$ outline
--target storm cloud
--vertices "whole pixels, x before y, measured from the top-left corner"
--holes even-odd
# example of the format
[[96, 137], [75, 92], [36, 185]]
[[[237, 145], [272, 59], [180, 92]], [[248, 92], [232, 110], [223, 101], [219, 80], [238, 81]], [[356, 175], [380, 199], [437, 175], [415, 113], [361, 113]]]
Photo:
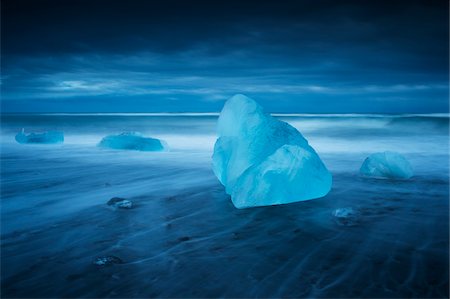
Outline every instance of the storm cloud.
[[203, 1], [37, 1], [7, 0], [2, 2], [2, 111], [10, 112], [113, 112], [218, 111], [226, 98], [236, 93], [244, 93], [257, 99], [271, 112], [324, 113], [409, 113], [448, 112], [448, 1]]

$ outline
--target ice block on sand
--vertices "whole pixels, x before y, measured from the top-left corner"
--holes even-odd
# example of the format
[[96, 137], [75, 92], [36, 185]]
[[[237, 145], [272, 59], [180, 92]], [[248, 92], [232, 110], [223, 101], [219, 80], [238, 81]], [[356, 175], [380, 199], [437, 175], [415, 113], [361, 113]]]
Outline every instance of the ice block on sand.
[[362, 165], [360, 169], [360, 173], [365, 176], [378, 178], [399, 179], [407, 179], [413, 176], [413, 171], [411, 166], [404, 156], [400, 154], [395, 152], [388, 152], [375, 153], [366, 158]]
[[52, 144], [63, 143], [64, 141], [64, 136], [63, 132], [57, 131], [49, 131], [41, 133], [34, 133], [26, 134], [23, 128], [22, 131], [18, 133], [15, 137], [15, 139], [18, 143], [25, 144]]
[[332, 176], [318, 155], [299, 131], [290, 125], [271, 116], [263, 111], [262, 107], [253, 100], [243, 95], [235, 95], [226, 102], [218, 120], [218, 138], [215, 144], [213, 156], [213, 170], [220, 181], [225, 187], [227, 193], [231, 195], [232, 202], [238, 208], [283, 204], [308, 200], [325, 196], [330, 190], [332, 182]]
[[104, 148], [108, 148], [120, 150], [127, 150], [150, 151], [164, 151], [168, 149], [167, 144], [163, 141], [155, 138], [143, 137], [140, 133], [134, 132], [127, 132], [117, 135], [110, 135], [103, 138], [97, 146]]

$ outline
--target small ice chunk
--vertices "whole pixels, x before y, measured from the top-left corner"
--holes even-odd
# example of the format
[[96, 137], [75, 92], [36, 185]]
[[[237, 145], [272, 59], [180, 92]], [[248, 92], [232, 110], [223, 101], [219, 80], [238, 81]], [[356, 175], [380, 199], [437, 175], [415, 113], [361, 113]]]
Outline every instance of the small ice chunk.
[[155, 138], [144, 137], [140, 133], [134, 132], [127, 132], [117, 135], [110, 135], [103, 138], [98, 145], [99, 147], [115, 149], [124, 150], [152, 151], [164, 151], [168, 149], [166, 142]]
[[64, 136], [63, 132], [57, 131], [49, 131], [41, 133], [34, 133], [26, 134], [24, 129], [22, 129], [22, 131], [18, 133], [15, 137], [15, 139], [18, 143], [25, 144], [52, 144], [63, 143], [64, 141]]
[[355, 225], [358, 220], [359, 213], [357, 211], [350, 207], [346, 207], [344, 208], [340, 208], [336, 209], [333, 213], [333, 216], [335, 216], [337, 224], [347, 226], [351, 226]]
[[355, 211], [350, 207], [346, 207], [348, 208], [339, 208], [335, 210], [333, 214], [335, 217], [342, 218], [348, 218], [350, 216], [355, 215]]
[[117, 208], [124, 209], [131, 209], [133, 204], [132, 203], [130, 200], [125, 199], [117, 197], [114, 197], [107, 202], [108, 205], [113, 206]]
[[97, 265], [98, 266], [106, 266], [116, 264], [120, 264], [124, 262], [119, 258], [115, 256], [104, 256], [102, 257], [98, 257], [94, 260], [93, 264]]
[[407, 179], [413, 176], [413, 171], [411, 166], [404, 156], [398, 153], [386, 151], [381, 153], [375, 153], [366, 158], [360, 169], [360, 173], [365, 176], [377, 178], [404, 179]]
[[225, 188], [227, 193], [231, 195], [232, 202], [238, 208], [283, 204], [323, 197], [329, 192], [332, 182], [332, 177], [318, 155], [301, 133], [289, 124], [279, 120], [264, 112], [261, 106], [251, 99], [243, 95], [235, 95], [226, 102], [218, 120], [218, 138], [215, 144], [213, 157], [213, 171]]

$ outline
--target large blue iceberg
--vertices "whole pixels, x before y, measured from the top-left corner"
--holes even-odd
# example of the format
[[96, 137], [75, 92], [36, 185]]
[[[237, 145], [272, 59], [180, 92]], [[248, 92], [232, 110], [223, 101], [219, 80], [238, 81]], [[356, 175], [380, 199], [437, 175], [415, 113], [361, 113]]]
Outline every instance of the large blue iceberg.
[[103, 138], [98, 145], [100, 147], [113, 149], [124, 150], [150, 151], [164, 151], [168, 149], [167, 144], [163, 141], [158, 139], [146, 137], [142, 136], [140, 133], [134, 132], [127, 132], [117, 135], [110, 135]]
[[325, 196], [330, 190], [332, 183], [332, 176], [317, 154], [300, 132], [290, 125], [274, 118], [268, 114], [253, 100], [243, 95], [235, 95], [226, 102], [218, 120], [218, 138], [215, 144], [213, 156], [213, 169], [215, 174], [231, 196], [233, 204], [238, 208], [272, 205], [289, 203], [308, 200]]
[[57, 131], [49, 131], [41, 133], [34, 133], [26, 134], [24, 129], [22, 129], [22, 131], [18, 133], [15, 137], [15, 139], [18, 143], [25, 144], [52, 144], [63, 143], [64, 141], [64, 136], [63, 132]]
[[410, 164], [405, 157], [398, 153], [386, 151], [387, 152], [375, 153], [366, 158], [362, 165], [360, 169], [360, 173], [365, 176], [379, 178], [402, 179], [407, 179], [413, 176], [413, 172], [412, 168]]

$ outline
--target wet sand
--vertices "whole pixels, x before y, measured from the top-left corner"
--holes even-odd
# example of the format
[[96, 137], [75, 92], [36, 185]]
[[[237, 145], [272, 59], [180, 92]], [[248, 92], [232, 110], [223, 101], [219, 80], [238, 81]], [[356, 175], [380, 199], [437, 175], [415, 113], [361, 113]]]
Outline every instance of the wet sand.
[[[218, 297], [429, 297], [449, 297], [449, 226], [448, 139], [445, 132], [434, 133], [430, 128], [428, 136], [413, 136], [398, 132], [387, 138], [379, 127], [376, 135], [372, 128], [355, 143], [353, 134], [347, 139], [343, 138], [342, 130], [328, 135], [321, 131], [306, 131], [309, 139], [333, 175], [333, 188], [325, 198], [285, 205], [239, 210], [234, 207], [210, 168], [212, 137], [196, 139], [182, 148], [166, 153], [149, 153], [103, 150], [95, 147], [95, 142], [78, 144], [83, 132], [72, 135], [67, 127], [67, 144], [55, 146], [25, 146], [14, 143], [13, 135], [7, 132], [2, 141], [1, 262], [2, 270], [1, 281], [2, 297]], [[367, 154], [379, 147], [403, 152], [414, 168], [415, 176], [407, 182], [362, 178], [357, 171]], [[133, 201], [132, 209], [118, 209], [106, 203], [113, 197], [121, 197]], [[350, 217], [335, 217], [335, 210], [351, 207]], [[98, 257], [109, 262], [103, 265], [96, 264]], [[203, 127], [200, 120], [195, 126]]]

